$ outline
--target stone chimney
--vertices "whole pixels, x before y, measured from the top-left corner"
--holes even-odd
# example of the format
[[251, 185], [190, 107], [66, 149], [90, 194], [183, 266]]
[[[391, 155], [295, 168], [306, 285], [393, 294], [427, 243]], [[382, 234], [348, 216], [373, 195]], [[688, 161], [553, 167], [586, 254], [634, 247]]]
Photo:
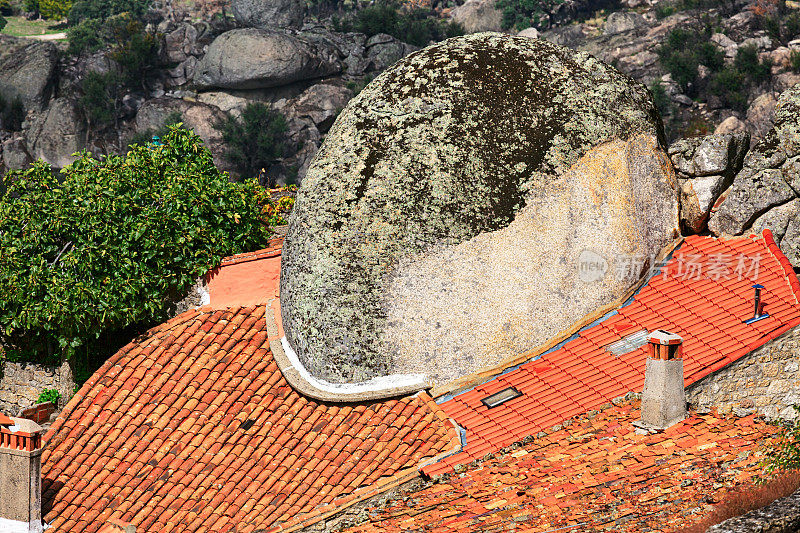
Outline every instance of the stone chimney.
[[41, 461], [42, 445], [41, 440], [42, 428], [33, 421], [20, 418], [11, 418], [0, 414], [0, 530], [4, 533], [41, 533], [43, 529], [41, 513]]
[[686, 396], [685, 396], [681, 337], [663, 330], [655, 330], [649, 337], [649, 351], [646, 363], [645, 378], [641, 407], [641, 422], [643, 426], [656, 429], [664, 429], [686, 418]]

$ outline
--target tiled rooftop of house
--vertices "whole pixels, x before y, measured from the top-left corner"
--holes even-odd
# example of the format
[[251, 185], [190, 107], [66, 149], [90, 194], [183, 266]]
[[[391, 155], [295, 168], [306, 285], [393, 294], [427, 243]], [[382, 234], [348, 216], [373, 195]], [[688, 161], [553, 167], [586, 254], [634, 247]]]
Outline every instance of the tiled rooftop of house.
[[[609, 345], [635, 332], [662, 329], [682, 336], [685, 380], [687, 386], [746, 354], [800, 322], [800, 284], [788, 262], [766, 229], [763, 235], [718, 239], [695, 236], [686, 238], [662, 269], [627, 304], [595, 324], [590, 325], [556, 349], [452, 398], [438, 399], [445, 412], [467, 431], [465, 451], [423, 468], [425, 474], [436, 475], [452, 471], [454, 465], [466, 463], [612, 400], [629, 392], [642, 392], [647, 346], [616, 355], [609, 351]], [[490, 409], [480, 400], [513, 386], [523, 395]], [[754, 282], [763, 285], [762, 297], [768, 317], [749, 324], [743, 322], [753, 316]]]
[[[244, 295], [232, 290], [214, 306], [188, 312], [148, 332], [115, 355], [80, 390], [48, 432], [42, 467], [45, 518], [55, 531], [95, 531], [111, 518], [129, 522], [140, 531], [287, 531], [306, 526], [348, 505], [415, 477], [424, 459], [424, 473], [437, 476], [600, 406], [631, 391], [643, 390], [645, 347], [609, 351], [610, 344], [642, 330], [664, 329], [682, 336], [686, 385], [741, 357], [800, 322], [800, 283], [767, 231], [764, 235], [717, 240], [705, 237], [688, 237], [668, 262], [631, 300], [548, 352], [468, 390], [434, 402], [427, 394], [366, 404], [323, 404], [298, 395], [285, 381], [269, 351], [265, 315], [276, 305], [279, 246], [224, 263], [215, 286], [228, 287], [225, 280], [256, 276], [269, 281]], [[531, 444], [458, 480], [433, 486], [414, 497], [414, 508], [404, 504], [379, 516], [378, 528], [416, 529], [428, 523], [445, 531], [486, 529], [501, 520], [525, 522], [537, 532], [594, 519], [602, 528], [632, 515], [638, 498], [652, 507], [653, 524], [678, 510], [690, 518], [703, 511], [702, 494], [743, 481], [755, 469], [753, 454], [736, 455], [754, 449], [757, 438], [771, 430], [751, 418], [735, 421], [697, 415], [653, 438], [636, 436], [629, 424], [639, 413], [628, 406], [612, 409]], [[513, 385], [523, 394], [489, 410], [480, 400]], [[745, 325], [753, 314], [753, 282], [761, 283], [767, 317]], [[263, 303], [225, 307], [256, 294]], [[729, 462], [733, 475], [721, 479], [721, 461]], [[466, 430], [459, 436], [448, 416]]]
[[139, 532], [202, 531], [224, 532], [283, 531], [306, 525], [341, 507], [418, 475], [421, 460], [452, 451], [460, 442], [454, 426], [427, 394], [368, 404], [323, 405], [300, 396], [285, 382], [270, 352], [265, 325], [266, 305], [215, 310], [210, 308], [189, 311], [148, 332], [113, 356], [82, 388], [51, 427], [42, 461], [44, 515], [53, 532], [96, 532], [111, 518], [130, 522]]
[[761, 471], [762, 448], [777, 431], [776, 427], [751, 416], [740, 418], [691, 413], [687, 419], [658, 434], [638, 435], [632, 424], [639, 416], [639, 402], [606, 408], [593, 417], [587, 415], [574, 418], [569, 426], [539, 436], [527, 444], [505, 450], [458, 475], [453, 475], [415, 491], [404, 491], [381, 509], [369, 509], [370, 521], [348, 530], [352, 533], [419, 531], [443, 533], [468, 531], [569, 532], [614, 531], [637, 533], [676, 531], [707, 516], [713, 505], [738, 486], [752, 486], [752, 477]]

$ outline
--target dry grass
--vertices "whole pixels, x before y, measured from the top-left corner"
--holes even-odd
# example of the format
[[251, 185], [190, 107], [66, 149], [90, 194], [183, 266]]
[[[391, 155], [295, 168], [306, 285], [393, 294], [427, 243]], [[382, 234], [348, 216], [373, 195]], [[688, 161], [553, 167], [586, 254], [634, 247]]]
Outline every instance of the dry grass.
[[790, 495], [800, 487], [800, 471], [793, 471], [775, 477], [761, 485], [750, 484], [741, 487], [736, 490], [726, 494], [722, 500], [714, 506], [713, 510], [709, 513], [705, 519], [680, 529], [677, 533], [703, 533], [710, 527], [730, 518], [738, 516], [763, 507], [771, 503], [775, 500]]

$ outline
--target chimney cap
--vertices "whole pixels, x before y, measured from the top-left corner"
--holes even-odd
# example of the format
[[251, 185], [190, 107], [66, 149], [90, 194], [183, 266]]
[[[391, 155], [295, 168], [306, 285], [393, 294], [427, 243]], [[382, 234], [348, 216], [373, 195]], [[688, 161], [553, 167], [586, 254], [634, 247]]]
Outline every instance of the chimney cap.
[[755, 284], [751, 286], [753, 287], [751, 288], [761, 289], [766, 288], [763, 285], [759, 284]]
[[649, 338], [649, 342], [657, 344], [666, 345], [673, 345], [682, 343], [682, 339], [679, 335], [663, 330], [659, 329], [652, 332]]

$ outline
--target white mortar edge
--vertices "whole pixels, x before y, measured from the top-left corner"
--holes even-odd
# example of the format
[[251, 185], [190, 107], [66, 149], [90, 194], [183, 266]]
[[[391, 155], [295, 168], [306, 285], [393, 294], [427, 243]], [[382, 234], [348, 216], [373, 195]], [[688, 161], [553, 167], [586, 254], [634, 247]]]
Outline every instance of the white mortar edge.
[[[317, 379], [310, 374], [302, 364], [285, 336], [280, 341], [287, 359], [291, 365], [300, 376], [312, 386], [324, 392], [335, 395], [368, 395], [372, 398], [378, 398], [398, 396], [398, 389], [405, 391], [410, 390], [422, 390], [432, 387], [425, 374], [394, 374], [378, 377], [364, 382], [339, 384]], [[349, 401], [344, 397], [341, 401]], [[283, 372], [286, 367], [279, 369]]]
[[40, 520], [35, 520], [28, 522], [7, 519], [0, 517], [0, 532], [7, 533], [41, 533], [43, 530], [42, 524]]

